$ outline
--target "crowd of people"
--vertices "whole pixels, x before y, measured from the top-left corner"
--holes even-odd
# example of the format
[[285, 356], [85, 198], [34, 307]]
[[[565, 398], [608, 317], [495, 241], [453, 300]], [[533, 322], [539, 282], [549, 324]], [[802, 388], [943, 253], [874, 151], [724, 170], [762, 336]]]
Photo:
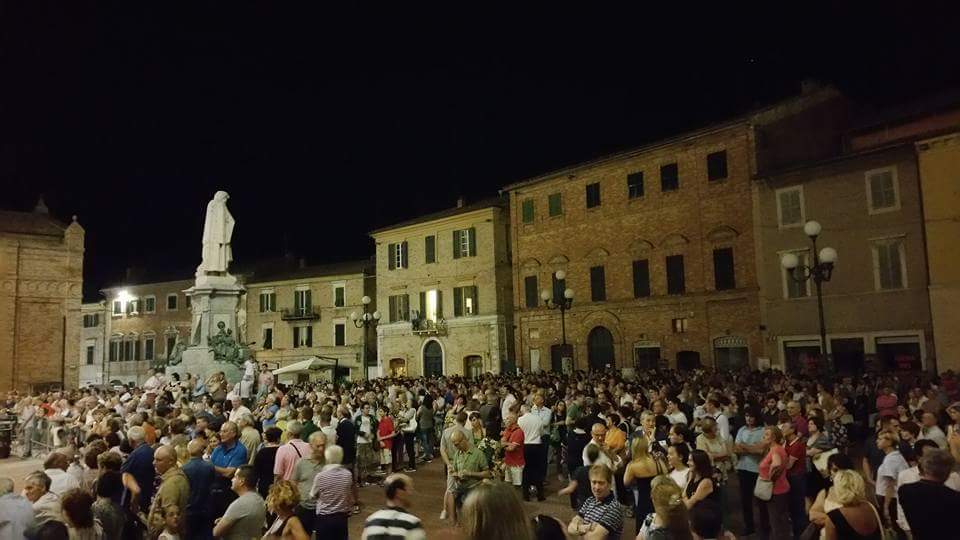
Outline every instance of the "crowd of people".
[[[417, 512], [438, 512], [458, 537], [468, 540], [587, 538], [687, 539], [696, 538], [950, 538], [952, 516], [960, 515], [960, 408], [957, 378], [949, 372], [940, 377], [872, 373], [856, 377], [806, 377], [774, 371], [737, 372], [650, 370], [625, 375], [618, 372], [487, 374], [475, 379], [449, 377], [279, 384], [264, 365], [256, 378], [231, 387], [220, 373], [205, 380], [157, 372], [143, 386], [115, 389], [95, 388], [27, 395], [9, 392], [4, 406], [18, 415], [23, 453], [38, 453], [31, 441], [47, 438], [53, 447], [43, 455], [43, 468], [27, 475], [18, 494], [11, 478], [0, 477], [0, 538], [142, 539], [348, 538], [350, 521], [359, 511], [360, 489], [384, 490], [386, 505], [365, 518], [362, 538], [374, 540], [426, 538], [421, 520], [414, 514], [414, 481], [422, 464], [442, 459], [447, 485], [441, 502], [417, 500]], [[559, 496], [575, 515], [568, 523], [533, 511], [533, 497], [541, 501]]]

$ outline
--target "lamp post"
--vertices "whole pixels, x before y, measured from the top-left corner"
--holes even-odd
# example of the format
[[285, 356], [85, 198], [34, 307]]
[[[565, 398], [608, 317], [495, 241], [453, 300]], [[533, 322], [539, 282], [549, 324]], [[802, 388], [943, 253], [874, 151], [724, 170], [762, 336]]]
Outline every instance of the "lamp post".
[[822, 230], [822, 226], [816, 221], [807, 221], [803, 227], [805, 234], [811, 239], [814, 261], [812, 265], [801, 265], [798, 255], [791, 253], [786, 253], [781, 259], [781, 264], [788, 272], [790, 277], [798, 283], [803, 283], [811, 279], [815, 286], [817, 298], [822, 358], [826, 358], [827, 350], [826, 331], [822, 295], [822, 283], [830, 281], [837, 257], [837, 251], [831, 247], [827, 247], [817, 250], [817, 239]]
[[[543, 289], [540, 294], [541, 298], [548, 309], [559, 309], [561, 317], [562, 345], [561, 345], [563, 353], [571, 357], [568, 353], [568, 346], [566, 338], [565, 325], [565, 314], [567, 310], [571, 309], [574, 297], [574, 291], [570, 288], [566, 288], [562, 293], [562, 297], [557, 297], [555, 289], [552, 294], [548, 289]], [[566, 274], [564, 270], [559, 270], [554, 273], [555, 278], [559, 281], [565, 280]]]
[[381, 317], [380, 311], [368, 312], [371, 301], [371, 297], [364, 295], [361, 300], [363, 310], [360, 315], [355, 311], [351, 313], [350, 317], [356, 328], [363, 329], [362, 360], [363, 366], [364, 379], [369, 380], [367, 361], [368, 329], [378, 322]]

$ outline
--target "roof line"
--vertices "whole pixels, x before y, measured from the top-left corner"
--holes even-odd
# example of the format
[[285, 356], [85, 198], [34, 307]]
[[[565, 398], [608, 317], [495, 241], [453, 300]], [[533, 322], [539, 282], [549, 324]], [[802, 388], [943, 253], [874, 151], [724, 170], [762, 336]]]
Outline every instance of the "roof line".
[[761, 180], [767, 178], [773, 178], [793, 174], [812, 169], [832, 164], [846, 161], [875, 154], [901, 149], [912, 148], [916, 141], [910, 141], [906, 142], [902, 141], [866, 149], [855, 152], [847, 153], [829, 157], [818, 161], [805, 163], [796, 166], [769, 172], [759, 172], [752, 178], [755, 180]]

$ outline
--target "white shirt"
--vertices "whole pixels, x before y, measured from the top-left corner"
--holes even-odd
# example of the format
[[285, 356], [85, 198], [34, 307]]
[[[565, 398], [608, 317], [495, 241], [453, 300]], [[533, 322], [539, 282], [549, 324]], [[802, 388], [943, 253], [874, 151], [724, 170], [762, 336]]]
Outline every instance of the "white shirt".
[[[919, 471], [918, 466], [914, 466], [900, 472], [897, 478], [896, 489], [899, 493], [899, 488], [904, 485], [919, 482], [921, 477]], [[960, 492], [960, 474], [954, 471], [949, 476], [945, 483], [946, 487], [956, 491]], [[904, 531], [911, 531], [898, 497], [897, 504], [897, 522]]]
[[516, 397], [512, 394], [508, 393], [505, 397], [501, 406], [501, 418], [506, 418], [507, 414], [508, 414], [510, 409], [517, 401]]
[[935, 442], [940, 449], [946, 449], [948, 445], [946, 436], [941, 428], [934, 426], [930, 428], [921, 428], [921, 432], [918, 438], [918, 440], [926, 439]]
[[677, 410], [676, 412], [664, 415], [667, 417], [671, 424], [679, 424], [677, 423], [689, 424], [685, 413], [681, 410]]
[[542, 423], [540, 417], [534, 413], [529, 412], [518, 418], [518, 424], [524, 434], [524, 441], [525, 445], [541, 443], [541, 435]]
[[669, 473], [669, 477], [675, 481], [682, 491], [685, 490], [686, 486], [689, 476], [689, 468], [682, 470], [673, 470]]
[[80, 488], [80, 482], [72, 475], [59, 469], [45, 469], [44, 473], [51, 478], [51, 485], [49, 491], [59, 496], [61, 496], [71, 489]]
[[231, 410], [228, 420], [235, 423], [246, 414], [251, 414], [250, 409], [242, 405], [237, 408]]
[[715, 419], [720, 437], [725, 440], [729, 440], [731, 437], [729, 421], [725, 415], [721, 411], [716, 413], [707, 413], [707, 415]]
[[336, 428], [337, 427], [330, 425], [326, 426], [321, 426], [319, 430], [326, 435], [326, 442], [327, 446], [336, 444], [337, 437]]

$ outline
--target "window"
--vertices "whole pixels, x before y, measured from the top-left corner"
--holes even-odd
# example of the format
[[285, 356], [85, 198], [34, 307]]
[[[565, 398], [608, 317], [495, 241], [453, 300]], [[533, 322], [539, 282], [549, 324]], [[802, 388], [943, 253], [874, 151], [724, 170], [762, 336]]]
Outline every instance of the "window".
[[633, 279], [634, 297], [637, 298], [648, 297], [651, 295], [649, 273], [649, 265], [648, 260], [637, 260], [633, 261]]
[[676, 318], [672, 320], [672, 328], [674, 333], [683, 333], [687, 332], [688, 326], [688, 318]]
[[334, 323], [334, 346], [345, 346], [345, 323]]
[[425, 257], [425, 263], [436, 263], [436, 235], [430, 235], [425, 237], [425, 243], [424, 247]]
[[666, 257], [667, 283], [667, 294], [683, 294], [685, 290], [684, 260], [682, 255], [675, 255]]
[[[804, 280], [799, 282], [792, 277], [792, 272], [780, 266], [783, 276], [784, 298], [790, 299], [806, 297], [810, 295], [810, 291], [808, 285], [808, 280]], [[809, 252], [805, 250], [788, 252], [797, 255], [799, 262], [799, 266], [809, 266]], [[786, 253], [780, 253], [781, 258]], [[780, 265], [779, 258], [776, 264]]]
[[155, 341], [155, 337], [146, 337], [144, 340], [144, 354], [143, 359], [150, 361], [154, 360]]
[[99, 326], [99, 314], [89, 314], [83, 316], [83, 322], [84, 328], [93, 328]]
[[167, 294], [166, 307], [168, 311], [176, 311], [178, 308], [178, 294]]
[[471, 227], [472, 228], [453, 231], [453, 253], [454, 259], [476, 255], [476, 232], [475, 228]]
[[554, 217], [562, 215], [563, 211], [562, 204], [562, 193], [553, 193], [548, 196], [548, 212], [550, 217]]
[[304, 288], [297, 288], [294, 292], [294, 310], [297, 316], [304, 316], [312, 312], [312, 296], [310, 288], [302, 287]]
[[155, 313], [156, 309], [156, 298], [153, 296], [148, 296], [144, 298], [144, 313]]
[[122, 359], [125, 361], [132, 361], [134, 358], [134, 350], [133, 346], [134, 342], [130, 339], [128, 339], [123, 342], [123, 355]]
[[404, 241], [399, 243], [394, 243], [388, 244], [387, 255], [388, 253], [388, 269], [391, 270], [408, 267], [407, 252], [408, 254], [407, 242]]
[[601, 202], [600, 185], [598, 182], [586, 185], [586, 208], [592, 208], [600, 206]]
[[714, 276], [716, 290], [728, 290], [736, 288], [735, 281], [735, 271], [733, 253], [733, 248], [720, 248], [713, 250]]
[[442, 291], [434, 289], [420, 292], [420, 312], [418, 318], [421, 320], [430, 320], [435, 322], [443, 318], [442, 299]]
[[897, 171], [896, 167], [887, 167], [885, 168], [872, 170], [866, 172], [866, 183], [869, 213], [873, 214], [897, 210], [900, 208], [898, 185]]
[[139, 309], [140, 299], [132, 299], [127, 302], [127, 307], [126, 311], [128, 315], [133, 315], [139, 313]]
[[872, 246], [875, 282], [876, 290], [906, 289], [906, 267], [903, 238], [893, 238], [874, 241]]
[[333, 289], [334, 297], [333, 299], [334, 307], [345, 307], [345, 283], [338, 283], [333, 285]]
[[536, 308], [539, 304], [538, 280], [536, 275], [533, 275], [524, 277], [524, 284], [525, 306], [528, 308]]
[[299, 326], [293, 328], [294, 333], [293, 338], [293, 348], [312, 347], [312, 326]]
[[605, 282], [605, 272], [603, 266], [590, 267], [591, 300], [595, 302], [606, 301]]
[[95, 345], [88, 344], [86, 347], [85, 361], [86, 365], [93, 365], [95, 361]]
[[276, 292], [272, 289], [261, 289], [259, 296], [259, 311], [262, 313], [276, 311]]
[[478, 311], [478, 290], [476, 286], [467, 286], [463, 287], [454, 287], [454, 316], [456, 317], [477, 315]]
[[672, 163], [661, 166], [660, 170], [661, 188], [662, 192], [675, 191], [679, 189], [679, 182], [678, 167], [677, 163]]
[[121, 300], [114, 300], [112, 304], [112, 312], [113, 316], [119, 316], [123, 314], [123, 306]]
[[634, 172], [627, 175], [628, 198], [631, 199], [640, 198], [644, 196], [644, 181], [643, 172]]
[[805, 221], [804, 202], [802, 186], [793, 186], [776, 190], [778, 224], [780, 228], [799, 227], [803, 225]]
[[534, 205], [534, 201], [531, 199], [526, 199], [521, 202], [522, 218], [522, 222], [525, 224], [529, 224], [533, 223], [535, 215]]
[[177, 335], [166, 335], [166, 354], [168, 358], [174, 351]]
[[116, 339], [112, 339], [109, 345], [109, 361], [114, 362], [119, 361], [121, 357], [121, 342]]
[[185, 295], [185, 307], [189, 309], [192, 305], [192, 296], [188, 295]]
[[389, 322], [410, 321], [409, 308], [409, 295], [405, 294], [388, 296], [389, 312]]
[[725, 150], [708, 154], [707, 157], [708, 181], [714, 181], [727, 178], [728, 174], [727, 169], [727, 155]]
[[264, 325], [262, 328], [262, 350], [272, 350], [273, 334], [273, 329], [272, 325]]
[[555, 274], [550, 275], [552, 279], [553, 299], [557, 299], [561, 300], [565, 298], [564, 293], [566, 289], [565, 279], [561, 280], [557, 279]]

